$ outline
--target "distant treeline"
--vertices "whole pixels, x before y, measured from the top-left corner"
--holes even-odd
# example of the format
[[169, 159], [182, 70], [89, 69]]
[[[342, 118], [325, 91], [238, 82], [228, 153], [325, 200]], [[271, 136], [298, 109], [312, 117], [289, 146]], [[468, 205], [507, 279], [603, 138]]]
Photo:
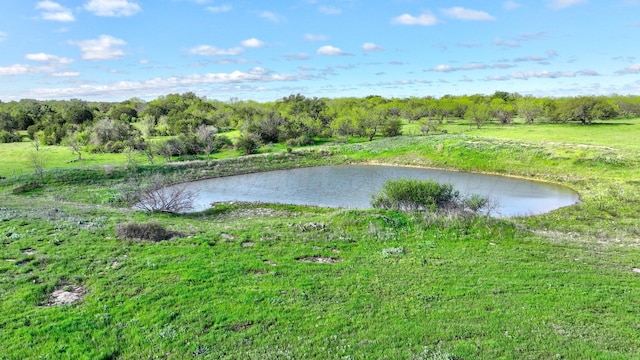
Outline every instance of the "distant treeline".
[[215, 135], [219, 132], [237, 128], [242, 134], [239, 143], [243, 150], [250, 152], [261, 143], [282, 143], [292, 146], [311, 144], [318, 138], [347, 138], [353, 136], [372, 138], [379, 136], [396, 136], [401, 134], [403, 121], [416, 122], [423, 133], [435, 132], [443, 122], [454, 119], [464, 119], [474, 126], [480, 127], [488, 123], [511, 124], [516, 117], [527, 123], [575, 121], [587, 125], [599, 119], [640, 117], [640, 96], [588, 96], [557, 98], [540, 98], [499, 91], [491, 95], [474, 95], [391, 99], [375, 96], [360, 98], [311, 98], [296, 94], [272, 102], [262, 103], [232, 99], [226, 102], [198, 97], [193, 93], [171, 94], [149, 101], [134, 98], [121, 102], [90, 102], [77, 99], [62, 101], [41, 101], [29, 99], [0, 103], [0, 143], [23, 141], [21, 134], [25, 131], [30, 139], [44, 145], [68, 145], [74, 148], [97, 152], [120, 152], [127, 148], [150, 151], [148, 139], [152, 136], [176, 136], [153, 149], [154, 153], [168, 156], [186, 154], [210, 154], [223, 146], [232, 145], [228, 138]]

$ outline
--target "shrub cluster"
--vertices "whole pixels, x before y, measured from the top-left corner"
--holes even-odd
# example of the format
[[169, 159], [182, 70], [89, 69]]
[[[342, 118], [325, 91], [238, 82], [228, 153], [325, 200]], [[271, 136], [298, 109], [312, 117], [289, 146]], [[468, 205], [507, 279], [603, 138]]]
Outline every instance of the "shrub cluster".
[[432, 180], [423, 181], [412, 179], [406, 179], [402, 178], [387, 181], [384, 185], [380, 193], [372, 200], [372, 206], [376, 208], [384, 208], [405, 211], [432, 210], [447, 209], [457, 207], [460, 201], [461, 197], [460, 193], [450, 184], [441, 184]]
[[398, 210], [403, 211], [461, 211], [468, 210], [476, 213], [487, 208], [490, 204], [489, 199], [480, 195], [474, 194], [467, 197], [464, 196], [450, 184], [439, 183], [433, 180], [420, 181], [422, 180], [400, 178], [387, 181], [379, 194], [373, 197], [372, 204], [373, 208], [381, 208]]

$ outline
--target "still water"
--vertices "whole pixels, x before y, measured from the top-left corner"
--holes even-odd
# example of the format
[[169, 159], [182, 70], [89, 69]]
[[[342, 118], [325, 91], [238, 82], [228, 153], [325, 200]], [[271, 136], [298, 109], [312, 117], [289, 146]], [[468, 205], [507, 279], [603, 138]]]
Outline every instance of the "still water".
[[579, 202], [579, 194], [568, 188], [557, 185], [500, 176], [406, 167], [366, 165], [337, 165], [274, 171], [202, 180], [179, 185], [197, 193], [194, 210], [199, 211], [209, 208], [214, 202], [241, 201], [294, 204], [346, 208], [371, 208], [372, 196], [380, 191], [387, 180], [398, 178], [409, 178], [422, 180], [431, 179], [444, 183], [450, 183], [463, 194], [479, 194], [488, 196], [497, 201], [498, 209], [491, 214], [503, 217], [532, 215], [546, 212]]

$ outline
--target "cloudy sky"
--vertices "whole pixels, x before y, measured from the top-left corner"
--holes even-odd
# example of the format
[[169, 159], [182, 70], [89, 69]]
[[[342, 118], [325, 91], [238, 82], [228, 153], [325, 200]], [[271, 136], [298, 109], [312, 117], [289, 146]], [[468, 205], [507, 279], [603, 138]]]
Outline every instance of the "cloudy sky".
[[0, 0], [0, 100], [7, 101], [23, 98], [50, 99], [124, 100], [133, 97], [152, 99], [160, 95], [190, 91], [214, 99], [227, 100], [233, 97], [263, 101], [274, 100], [293, 93], [321, 97], [382, 95], [386, 97], [439, 96], [447, 94], [490, 94], [497, 90], [544, 96], [571, 96], [585, 94], [640, 94], [640, 0], [512, 0], [508, 1], [380, 0], [292, 0], [284, 1], [192, 0]]

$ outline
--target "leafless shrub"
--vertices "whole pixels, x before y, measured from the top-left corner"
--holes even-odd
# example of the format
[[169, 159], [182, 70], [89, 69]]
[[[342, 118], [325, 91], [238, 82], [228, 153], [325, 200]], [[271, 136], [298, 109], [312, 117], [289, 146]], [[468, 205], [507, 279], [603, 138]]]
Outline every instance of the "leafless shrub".
[[28, 153], [28, 161], [33, 169], [36, 176], [41, 180], [43, 179], [44, 175], [44, 170], [47, 158], [46, 154], [37, 150], [33, 150]]
[[153, 241], [155, 242], [170, 239], [179, 234], [175, 232], [166, 229], [164, 226], [157, 222], [156, 221], [144, 223], [131, 222], [116, 224], [115, 229], [117, 238], [132, 240]]
[[188, 190], [182, 185], [172, 185], [170, 180], [160, 175], [153, 175], [147, 185], [140, 185], [136, 192], [138, 200], [133, 208], [154, 212], [176, 213], [187, 212], [193, 209], [193, 202], [196, 197], [196, 193]]

